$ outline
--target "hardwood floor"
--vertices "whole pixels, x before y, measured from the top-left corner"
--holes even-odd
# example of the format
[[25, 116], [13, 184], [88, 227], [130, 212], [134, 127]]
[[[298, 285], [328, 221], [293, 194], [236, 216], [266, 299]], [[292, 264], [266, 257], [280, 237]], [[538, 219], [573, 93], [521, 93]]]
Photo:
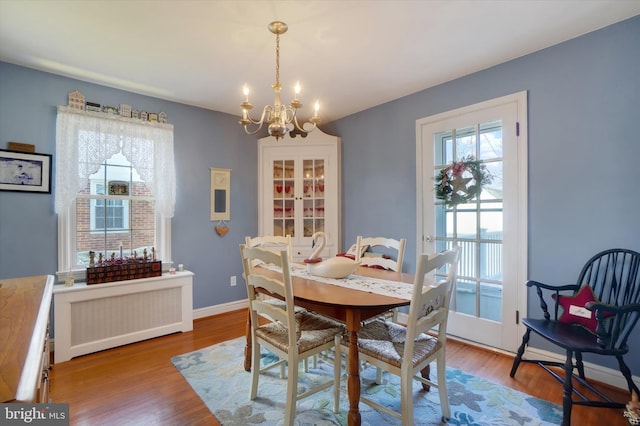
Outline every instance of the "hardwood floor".
[[[174, 334], [79, 357], [52, 367], [51, 396], [53, 402], [70, 403], [71, 425], [220, 425], [170, 362], [171, 357], [244, 335], [246, 318], [246, 311], [240, 310], [194, 321], [193, 332]], [[528, 364], [521, 365], [515, 379], [509, 377], [512, 357], [484, 350], [449, 339], [447, 346], [447, 362], [450, 367], [456, 367], [476, 375], [561, 405], [562, 386], [538, 367]], [[597, 408], [575, 407], [572, 416], [572, 425], [593, 425], [622, 426], [627, 424], [619, 410]], [[607, 393], [618, 400], [628, 401], [628, 393], [608, 388]]]

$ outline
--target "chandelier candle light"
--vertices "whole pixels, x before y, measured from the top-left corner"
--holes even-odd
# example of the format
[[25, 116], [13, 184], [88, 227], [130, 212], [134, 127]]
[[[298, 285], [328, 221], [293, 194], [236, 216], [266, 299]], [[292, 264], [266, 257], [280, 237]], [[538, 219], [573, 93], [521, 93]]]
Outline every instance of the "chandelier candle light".
[[[319, 104], [316, 100], [314, 114], [309, 120], [310, 126], [304, 127], [306, 123], [301, 126], [298, 121], [297, 112], [303, 105], [298, 98], [300, 91], [300, 85], [296, 82], [294, 100], [287, 106], [282, 104], [280, 100], [280, 92], [282, 88], [279, 78], [280, 35], [285, 33], [289, 27], [284, 23], [279, 21], [275, 21], [270, 23], [268, 27], [271, 32], [276, 35], [276, 81], [272, 85], [275, 95], [274, 104], [265, 106], [259, 120], [255, 120], [249, 116], [249, 112], [253, 107], [249, 100], [249, 89], [246, 82], [243, 89], [244, 97], [244, 101], [241, 105], [242, 111], [242, 117], [239, 122], [244, 128], [247, 134], [255, 134], [262, 128], [263, 124], [268, 123], [268, 134], [278, 139], [285, 136], [294, 126], [298, 131], [307, 133], [315, 129], [319, 121], [318, 112], [319, 108]], [[254, 126], [253, 131], [248, 126]]]

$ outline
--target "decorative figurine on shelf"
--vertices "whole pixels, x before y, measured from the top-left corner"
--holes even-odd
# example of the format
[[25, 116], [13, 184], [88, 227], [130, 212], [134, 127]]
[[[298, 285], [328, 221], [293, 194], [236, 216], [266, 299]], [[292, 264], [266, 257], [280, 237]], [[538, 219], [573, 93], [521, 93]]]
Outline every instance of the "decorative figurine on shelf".
[[95, 265], [95, 251], [89, 251], [89, 265], [90, 267], [94, 267]]
[[101, 105], [98, 103], [97, 103], [86, 101], [85, 103], [85, 107], [86, 111], [101, 112]]
[[152, 261], [156, 262], [156, 252], [155, 247], [153, 247], [151, 248], [152, 256]]
[[69, 271], [65, 282], [65, 286], [68, 287], [72, 287], [74, 284], [74, 278], [71, 271]]
[[147, 259], [148, 253], [147, 255], [147, 250], [148, 249], [144, 248], [143, 253], [143, 259], [146, 263]]
[[128, 118], [131, 118], [131, 106], [126, 104], [120, 104], [119, 108], [119, 112], [120, 116]]
[[98, 259], [98, 263], [100, 266], [103, 262], [103, 255], [100, 251]]
[[85, 108], [85, 98], [83, 94], [81, 92], [77, 91], [73, 91], [68, 94], [68, 106], [73, 109], [78, 110], [84, 110]]

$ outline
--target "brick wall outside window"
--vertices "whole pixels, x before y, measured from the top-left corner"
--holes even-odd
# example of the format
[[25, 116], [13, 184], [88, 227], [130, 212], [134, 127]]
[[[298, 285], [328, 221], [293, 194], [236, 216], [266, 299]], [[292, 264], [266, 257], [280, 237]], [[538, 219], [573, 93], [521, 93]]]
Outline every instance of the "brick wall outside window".
[[[153, 247], [155, 235], [155, 222], [154, 201], [138, 200], [134, 198], [129, 200], [129, 229], [125, 229], [120, 232], [115, 231], [91, 230], [91, 213], [92, 199], [79, 197], [76, 201], [76, 215], [77, 237], [76, 246], [78, 254], [92, 250], [98, 253], [104, 253], [107, 257], [114, 251], [118, 257], [119, 246], [121, 242], [125, 252], [129, 253], [129, 250], [136, 250], [142, 247]], [[141, 182], [133, 182], [131, 186], [131, 196], [149, 197], [151, 195], [145, 184]], [[89, 194], [91, 189], [87, 188], [80, 194]], [[143, 256], [140, 251], [137, 256]]]

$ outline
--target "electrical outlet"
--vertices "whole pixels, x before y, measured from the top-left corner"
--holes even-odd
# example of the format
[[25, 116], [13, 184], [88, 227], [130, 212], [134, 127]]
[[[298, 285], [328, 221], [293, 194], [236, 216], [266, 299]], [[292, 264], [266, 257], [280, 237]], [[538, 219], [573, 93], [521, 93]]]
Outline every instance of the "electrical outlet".
[[231, 276], [230, 279], [230, 286], [236, 286], [236, 276]]

